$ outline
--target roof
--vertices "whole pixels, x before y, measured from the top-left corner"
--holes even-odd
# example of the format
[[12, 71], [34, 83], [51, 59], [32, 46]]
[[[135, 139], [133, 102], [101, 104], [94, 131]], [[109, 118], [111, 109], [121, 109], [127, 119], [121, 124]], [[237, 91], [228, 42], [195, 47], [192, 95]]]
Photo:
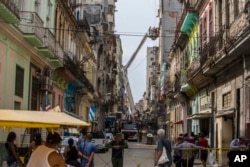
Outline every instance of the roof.
[[79, 119], [73, 117], [65, 113], [51, 110], [46, 112], [44, 111], [37, 111], [17, 110], [10, 110], [0, 109], [0, 127], [8, 127], [29, 128], [56, 128], [64, 126], [73, 127], [86, 127], [90, 126], [90, 124], [86, 122]]

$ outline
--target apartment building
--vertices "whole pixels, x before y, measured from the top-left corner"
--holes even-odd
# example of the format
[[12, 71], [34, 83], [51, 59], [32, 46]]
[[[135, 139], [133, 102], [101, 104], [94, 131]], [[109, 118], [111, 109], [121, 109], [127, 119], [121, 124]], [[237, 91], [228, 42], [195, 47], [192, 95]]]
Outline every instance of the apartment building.
[[232, 139], [236, 138], [243, 135], [249, 137], [249, 75], [249, 62], [247, 44], [249, 41], [249, 20], [249, 2], [244, 0], [240, 1], [232, 1], [220, 0], [216, 1], [210, 0], [203, 1], [192, 0], [188, 1], [178, 1], [182, 6], [182, 13], [178, 20], [174, 41], [168, 56], [170, 67], [169, 72], [170, 82], [166, 87], [165, 92], [167, 111], [170, 115], [168, 122], [170, 128], [169, 135], [173, 141], [179, 133], [195, 133], [204, 132], [207, 136], [211, 146], [218, 149], [217, 154], [217, 158], [220, 166], [225, 166], [227, 163], [226, 148], [228, 148]]
[[[114, 112], [117, 107], [116, 93], [117, 87], [117, 57], [116, 44], [117, 38], [114, 34], [114, 22], [115, 0], [104, 1], [87, 1], [65, 0], [61, 1], [57, 0], [33, 0], [29, 1], [9, 0], [0, 1], [0, 7], [1, 11], [0, 16], [0, 76], [1, 80], [0, 87], [0, 109], [24, 110], [37, 111], [44, 110], [48, 107], [60, 106], [62, 111], [80, 119], [84, 121], [92, 123], [91, 130], [100, 130], [104, 129], [105, 113]], [[17, 133], [17, 142], [20, 147], [22, 135], [28, 136], [25, 140], [29, 144], [29, 135], [32, 138], [33, 131], [37, 131], [37, 129], [14, 129]], [[89, 115], [89, 109], [92, 104], [97, 110], [94, 120], [90, 120]], [[1, 135], [0, 140], [4, 143], [7, 133], [6, 129], [2, 128], [0, 130]], [[91, 13], [92, 9], [100, 10], [98, 16]]]

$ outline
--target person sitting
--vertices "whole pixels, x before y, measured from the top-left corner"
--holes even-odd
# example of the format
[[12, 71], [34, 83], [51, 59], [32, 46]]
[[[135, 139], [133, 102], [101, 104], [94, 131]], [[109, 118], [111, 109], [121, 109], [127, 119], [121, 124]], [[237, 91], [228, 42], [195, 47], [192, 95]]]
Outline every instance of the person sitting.
[[76, 147], [72, 144], [74, 144], [74, 141], [71, 137], [68, 141], [68, 145], [65, 149], [64, 151], [64, 155], [66, 163], [66, 164], [71, 165], [77, 167], [81, 166], [80, 165], [80, 162], [77, 161], [78, 157], [80, 157], [80, 154]]

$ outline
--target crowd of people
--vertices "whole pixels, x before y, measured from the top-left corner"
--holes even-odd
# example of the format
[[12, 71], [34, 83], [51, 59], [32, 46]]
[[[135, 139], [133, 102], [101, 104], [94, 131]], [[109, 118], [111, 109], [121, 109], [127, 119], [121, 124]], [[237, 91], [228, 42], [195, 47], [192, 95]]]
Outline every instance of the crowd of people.
[[[16, 132], [10, 132], [7, 137], [7, 142], [6, 140], [5, 146], [7, 153], [7, 159], [6, 159], [8, 167], [71, 167], [94, 167], [94, 156], [97, 150], [95, 145], [92, 141], [92, 133], [87, 133], [82, 135], [81, 138], [75, 147], [72, 137], [68, 139], [68, 146], [65, 147], [63, 157], [59, 154], [58, 150], [61, 146], [62, 139], [58, 132], [49, 132], [45, 142], [42, 141], [41, 134], [37, 132], [34, 136], [34, 140], [31, 143], [27, 155], [28, 155], [26, 160], [24, 164], [18, 155], [18, 151], [17, 147], [14, 143], [16, 139]], [[123, 149], [128, 148], [127, 142], [122, 139], [122, 133], [117, 133], [112, 141], [105, 146], [112, 149], [112, 154], [111, 158], [113, 167], [123, 167]]]
[[[47, 136], [46, 141], [42, 142], [41, 134], [37, 133], [34, 135], [34, 139], [31, 143], [28, 153], [28, 158], [25, 162], [25, 166], [22, 162], [17, 152], [17, 147], [15, 144], [16, 136], [15, 132], [10, 132], [7, 137], [7, 140], [5, 146], [7, 153], [7, 163], [9, 167], [49, 167], [94, 167], [94, 157], [97, 150], [95, 145], [92, 141], [92, 133], [83, 134], [78, 142], [76, 147], [72, 138], [69, 138], [68, 145], [64, 150], [64, 154], [62, 157], [57, 151], [61, 146], [62, 137], [56, 132], [49, 132]], [[209, 145], [205, 134], [201, 132], [197, 136], [192, 133], [190, 134], [180, 134], [177, 139], [174, 145], [171, 144], [171, 141], [166, 138], [164, 129], [159, 129], [157, 132], [158, 139], [157, 140], [157, 152], [155, 156], [155, 165], [159, 167], [170, 167], [174, 163], [176, 167], [193, 167], [195, 158], [199, 157], [202, 163], [203, 167], [206, 167], [209, 150]], [[112, 141], [105, 146], [112, 149], [111, 157], [112, 165], [114, 167], [123, 167], [124, 149], [128, 148], [127, 140], [123, 140], [122, 133], [117, 133]], [[248, 149], [246, 137], [242, 136], [232, 140], [230, 144], [230, 150], [228, 154], [229, 161], [233, 151], [245, 150]], [[165, 151], [168, 161], [164, 163], [159, 163], [159, 160], [164, 153]], [[173, 158], [172, 155], [172, 150], [173, 152]]]
[[[204, 167], [206, 167], [206, 163], [208, 154], [208, 150], [207, 148], [209, 147], [208, 142], [204, 134], [200, 133], [197, 139], [193, 133], [189, 134], [191, 135], [185, 134], [180, 134], [177, 138], [176, 142], [172, 147], [171, 142], [171, 141], [165, 138], [165, 133], [164, 129], [159, 129], [157, 132], [158, 137], [157, 152], [155, 161], [155, 165], [161, 167], [171, 167], [172, 163], [174, 163], [176, 167], [193, 167], [195, 157], [197, 153], [197, 150], [200, 150], [200, 158]], [[163, 153], [163, 147], [165, 147], [168, 159], [168, 162], [167, 162], [163, 164], [159, 164], [159, 160]], [[173, 148], [174, 155], [172, 158], [171, 154]]]

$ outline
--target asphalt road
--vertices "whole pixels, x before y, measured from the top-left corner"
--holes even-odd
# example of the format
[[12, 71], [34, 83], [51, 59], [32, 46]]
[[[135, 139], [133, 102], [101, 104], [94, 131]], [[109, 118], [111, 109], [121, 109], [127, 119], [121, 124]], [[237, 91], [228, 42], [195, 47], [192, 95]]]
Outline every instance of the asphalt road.
[[[124, 150], [124, 166], [122, 167], [153, 167], [154, 165], [154, 161], [155, 151], [156, 145], [148, 145], [135, 142], [128, 142], [129, 148]], [[109, 151], [105, 153], [99, 153], [95, 154], [94, 163], [95, 167], [112, 167], [111, 158], [111, 149], [109, 149]]]
[[[135, 142], [128, 142], [129, 148], [124, 150], [124, 166], [122, 167], [154, 167], [154, 160], [156, 145], [155, 143], [151, 145], [146, 144], [146, 142], [141, 143]], [[99, 153], [95, 154], [95, 156], [94, 163], [95, 167], [112, 167], [111, 158], [111, 149], [109, 149], [109, 151], [105, 153]], [[202, 167], [201, 161], [199, 159], [195, 159], [194, 166], [195, 167]], [[172, 163], [172, 167], [175, 167], [174, 163], [173, 165]], [[207, 165], [207, 167], [212, 167], [208, 165]]]

